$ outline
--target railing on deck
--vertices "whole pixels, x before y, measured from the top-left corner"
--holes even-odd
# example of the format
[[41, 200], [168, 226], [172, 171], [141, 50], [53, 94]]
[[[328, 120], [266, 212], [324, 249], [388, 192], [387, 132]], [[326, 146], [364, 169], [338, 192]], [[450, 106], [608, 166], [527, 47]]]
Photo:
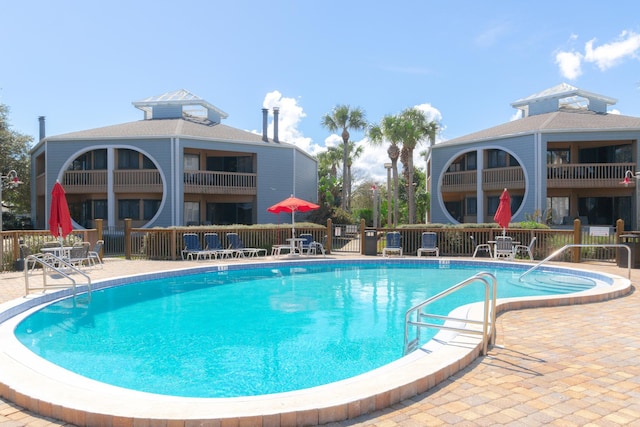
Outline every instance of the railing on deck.
[[[184, 233], [197, 233], [203, 246], [205, 233], [218, 233], [223, 245], [227, 245], [226, 233], [238, 233], [246, 247], [264, 248], [269, 254], [273, 245], [286, 244], [292, 232], [290, 225], [268, 226], [216, 226], [153, 228], [132, 228], [130, 219], [124, 222], [130, 224], [121, 229], [102, 228], [102, 220], [96, 220], [96, 230], [74, 230], [66, 240], [69, 244], [78, 241], [89, 241], [92, 246], [101, 238], [105, 241], [104, 256], [124, 256], [131, 259], [181, 260]], [[526, 246], [536, 236], [533, 252], [535, 259], [542, 259], [567, 244], [585, 244], [593, 247], [582, 247], [563, 253], [560, 261], [575, 262], [586, 260], [615, 261], [618, 255], [615, 248], [592, 245], [609, 245], [619, 243], [621, 234], [625, 234], [623, 221], [619, 220], [616, 228], [610, 227], [581, 226], [580, 221], [576, 219], [573, 229], [509, 229], [505, 233]], [[403, 255], [414, 256], [420, 246], [422, 231], [436, 232], [440, 257], [472, 256], [474, 249], [473, 237], [477, 244], [486, 243], [502, 233], [499, 227], [466, 227], [454, 226], [448, 227], [423, 225], [410, 228], [375, 229], [377, 254], [381, 254], [386, 242], [386, 232], [399, 231], [402, 237]], [[54, 239], [47, 230], [17, 230], [1, 232], [0, 259], [0, 270], [12, 270], [20, 256], [19, 243], [23, 242], [30, 248], [32, 253], [37, 253], [46, 241]], [[357, 225], [333, 226], [329, 220], [326, 226], [306, 224], [296, 224], [296, 234], [310, 233], [316, 241], [323, 243], [328, 254], [334, 249], [344, 252], [346, 248], [333, 248], [334, 239], [324, 237], [334, 235], [336, 227], [341, 229], [341, 235], [346, 234], [351, 238], [350, 243], [356, 246], [355, 253], [365, 254], [365, 228], [369, 237], [371, 229], [365, 227], [364, 221]]]
[[[547, 165], [547, 188], [620, 188], [620, 183], [628, 170], [635, 174], [635, 163], [598, 163], [586, 164], [569, 164]], [[635, 181], [633, 178], [628, 185], [635, 186]]]
[[184, 181], [185, 193], [212, 194], [230, 194], [253, 195], [257, 194], [257, 174], [253, 173], [222, 172], [214, 171], [186, 171], [184, 174]]

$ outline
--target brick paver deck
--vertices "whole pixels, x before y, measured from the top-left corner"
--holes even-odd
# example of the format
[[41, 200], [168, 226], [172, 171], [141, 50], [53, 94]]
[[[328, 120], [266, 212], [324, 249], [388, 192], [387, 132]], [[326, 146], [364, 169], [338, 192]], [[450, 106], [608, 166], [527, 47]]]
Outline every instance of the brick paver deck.
[[[501, 314], [497, 320], [497, 342], [486, 357], [479, 358], [470, 366], [427, 392], [383, 410], [350, 420], [329, 424], [334, 427], [351, 426], [431, 426], [457, 424], [470, 426], [521, 425], [595, 426], [640, 425], [640, 294], [633, 292], [627, 296], [603, 303], [512, 311]], [[71, 426], [26, 411], [12, 403], [0, 399], [0, 427], [27, 426]], [[161, 268], [178, 268], [176, 263], [108, 260], [104, 270], [95, 269], [92, 275], [99, 277], [121, 276], [127, 272], [155, 271]], [[0, 272], [0, 302], [22, 296], [23, 282], [19, 275]], [[583, 264], [579, 266], [626, 276], [627, 271], [610, 265], [590, 266]], [[640, 277], [640, 270], [632, 270], [632, 281], [636, 288]]]

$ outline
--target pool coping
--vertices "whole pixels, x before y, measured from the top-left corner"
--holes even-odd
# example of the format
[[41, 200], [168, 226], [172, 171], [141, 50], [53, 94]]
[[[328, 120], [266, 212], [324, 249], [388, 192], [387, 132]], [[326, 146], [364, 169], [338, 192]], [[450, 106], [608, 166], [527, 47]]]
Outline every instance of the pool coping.
[[[39, 298], [27, 299], [22, 298], [0, 306], [1, 311], [7, 316], [0, 329], [2, 348], [0, 352], [0, 395], [34, 412], [78, 425], [112, 425], [127, 426], [172, 424], [188, 426], [203, 423], [214, 425], [230, 422], [236, 425], [254, 425], [275, 426], [324, 424], [352, 418], [387, 407], [428, 390], [470, 364], [481, 355], [481, 339], [476, 335], [441, 332], [424, 347], [394, 362], [356, 377], [326, 385], [298, 391], [269, 395], [234, 398], [183, 398], [132, 391], [99, 383], [71, 373], [40, 358], [20, 344], [12, 333], [14, 326], [25, 313], [18, 314], [20, 303], [30, 305]], [[554, 296], [502, 299], [498, 301], [497, 313], [517, 309], [604, 301], [624, 295], [631, 290], [631, 283], [628, 279], [605, 273], [595, 273], [578, 268], [552, 267], [594, 276], [611, 278], [611, 285], [571, 294]], [[111, 279], [96, 283], [96, 288], [106, 284], [117, 285], [131, 278], [149, 278], [196, 270], [219, 269], [220, 264], [197, 268], [185, 268]], [[461, 312], [470, 320], [482, 318], [482, 303], [476, 303], [456, 309], [457, 318]], [[224, 268], [258, 268], [272, 263], [282, 265], [281, 261], [258, 264], [235, 264]], [[41, 298], [50, 299], [63, 292], [59, 291]], [[305, 264], [318, 261], [300, 261], [286, 264]], [[420, 262], [450, 262], [444, 258], [437, 261], [415, 261]], [[469, 260], [454, 259], [455, 261], [470, 264]], [[378, 258], [371, 261], [376, 263], [387, 262]], [[497, 263], [480, 262], [495, 267]]]

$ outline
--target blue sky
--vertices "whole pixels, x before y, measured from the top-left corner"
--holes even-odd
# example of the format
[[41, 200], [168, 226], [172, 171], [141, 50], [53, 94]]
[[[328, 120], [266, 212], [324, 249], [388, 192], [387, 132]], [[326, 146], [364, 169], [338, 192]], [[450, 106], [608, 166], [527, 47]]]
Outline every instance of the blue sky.
[[[143, 119], [142, 112], [130, 105], [134, 101], [184, 88], [230, 114], [224, 123], [241, 129], [261, 131], [261, 108], [280, 106], [279, 139], [297, 144], [313, 154], [340, 140], [320, 126], [321, 117], [339, 103], [363, 108], [370, 122], [378, 122], [384, 116], [418, 105], [442, 125], [438, 140], [443, 141], [512, 120], [516, 111], [509, 103], [563, 82], [619, 100], [613, 108], [621, 114], [640, 117], [640, 2], [627, 0], [606, 3], [591, 1], [410, 1], [382, 2], [360, 1], [244, 1], [222, 2], [202, 0], [183, 2], [158, 0], [93, 2], [89, 1], [5, 1], [0, 16], [0, 103], [9, 106], [12, 130], [38, 138], [38, 116], [46, 116], [47, 136]], [[387, 179], [382, 164], [387, 160], [385, 147], [371, 149], [362, 133], [353, 133], [352, 139], [367, 146], [354, 166], [355, 178]]]

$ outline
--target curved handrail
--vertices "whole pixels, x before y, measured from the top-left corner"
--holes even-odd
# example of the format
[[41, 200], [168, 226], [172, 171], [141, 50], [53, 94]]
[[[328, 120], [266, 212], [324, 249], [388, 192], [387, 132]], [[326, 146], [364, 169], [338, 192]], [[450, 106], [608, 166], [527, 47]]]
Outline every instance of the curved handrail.
[[568, 244], [555, 251], [550, 255], [528, 270], [523, 273], [519, 278], [520, 281], [522, 281], [524, 277], [530, 273], [535, 270], [548, 261], [554, 258], [558, 255], [563, 252], [568, 248], [581, 248], [588, 247], [619, 248], [625, 248], [627, 251], [627, 259], [628, 279], [631, 279], [631, 249], [629, 246], [622, 244]]
[[[60, 268], [56, 267], [62, 265], [74, 272], [84, 276], [87, 280], [88, 297], [91, 298], [91, 277], [82, 271], [76, 266], [64, 259], [52, 254], [33, 254], [27, 256], [25, 260], [25, 266], [24, 270], [25, 276], [25, 295], [29, 294], [29, 290], [43, 290], [51, 288], [66, 288], [70, 286], [62, 285], [47, 285], [46, 276], [46, 269], [48, 268], [54, 271], [68, 279], [72, 282], [73, 296], [76, 297], [76, 280]], [[29, 285], [29, 261], [42, 266], [43, 276], [43, 288], [31, 288]]]
[[[495, 276], [488, 272], [480, 272], [412, 307], [405, 314], [405, 324], [404, 353], [405, 355], [416, 349], [420, 341], [420, 330], [424, 327], [475, 334], [482, 334], [483, 346], [483, 355], [487, 354], [488, 341], [492, 342], [495, 337], [495, 333], [493, 329], [495, 326], [497, 290], [497, 280]], [[423, 308], [440, 299], [477, 281], [481, 281], [485, 287], [484, 309], [482, 321], [456, 318], [449, 316], [443, 316], [422, 312]], [[422, 322], [422, 318], [428, 318], [446, 320], [458, 321], [471, 324], [482, 324], [483, 328], [481, 332], [472, 329], [460, 328], [438, 324]], [[417, 327], [416, 338], [409, 342], [409, 326], [413, 326]], [[415, 313], [416, 320], [411, 319], [412, 313]], [[492, 331], [488, 330], [491, 325]], [[488, 306], [491, 301], [491, 307]]]

